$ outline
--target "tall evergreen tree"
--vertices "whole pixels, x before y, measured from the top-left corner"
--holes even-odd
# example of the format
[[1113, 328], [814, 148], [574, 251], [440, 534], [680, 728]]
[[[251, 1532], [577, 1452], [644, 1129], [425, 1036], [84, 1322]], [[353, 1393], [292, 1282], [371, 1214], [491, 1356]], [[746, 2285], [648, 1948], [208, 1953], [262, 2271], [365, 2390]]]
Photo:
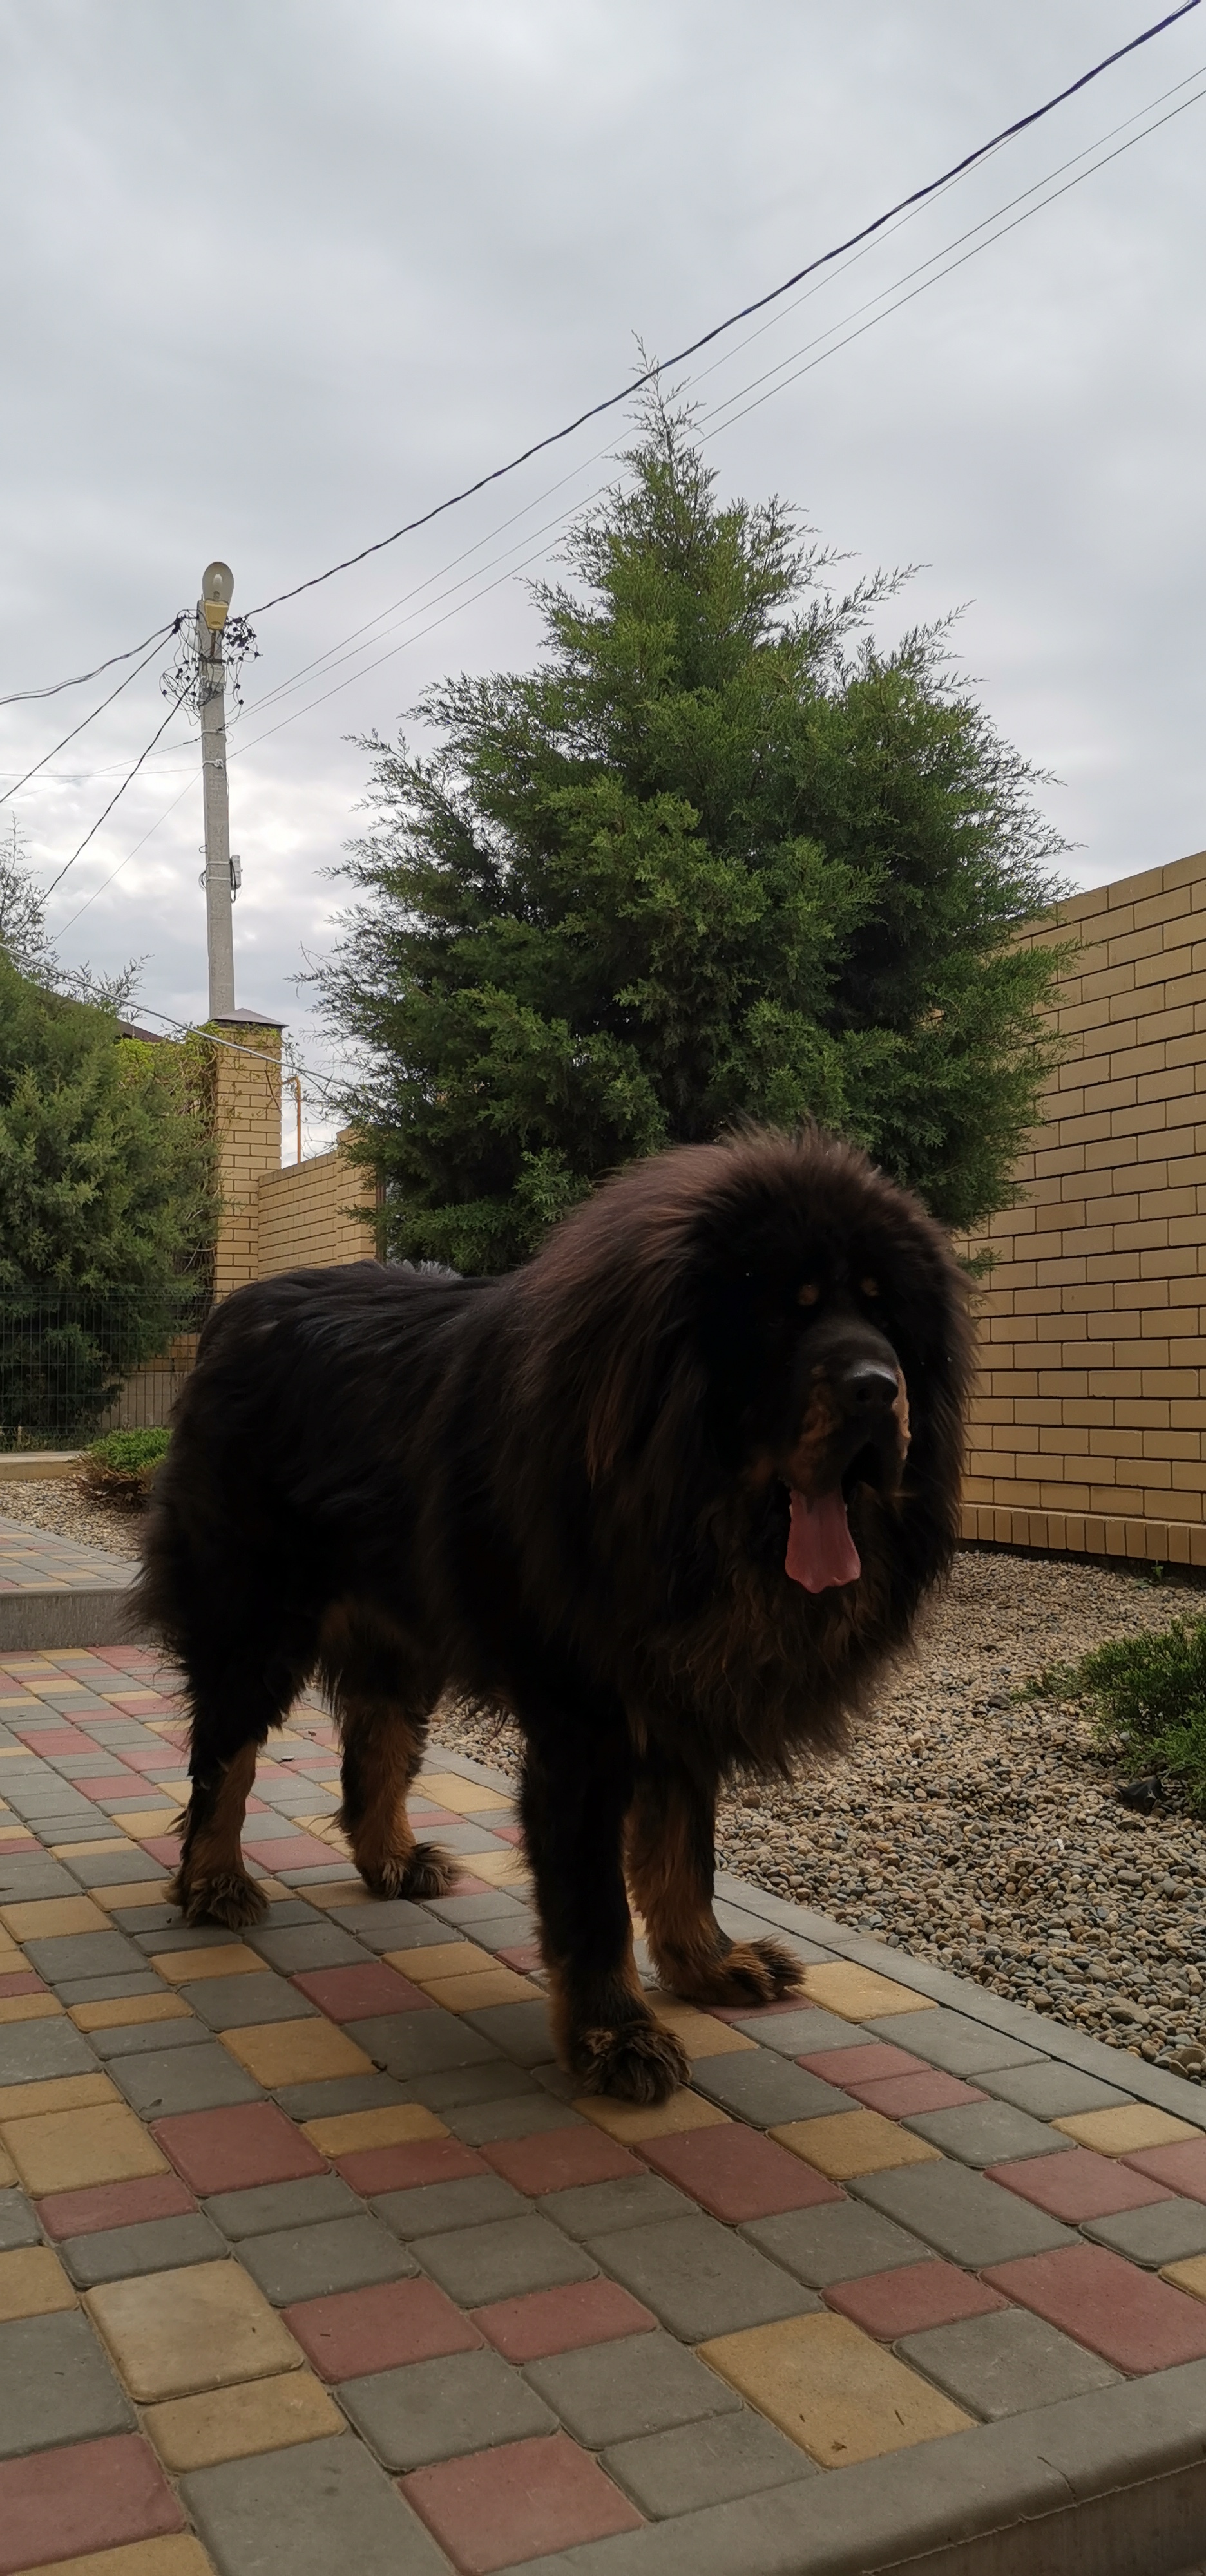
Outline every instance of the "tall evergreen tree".
[[867, 629], [897, 579], [881, 576], [835, 596], [829, 564], [780, 503], [721, 506], [684, 414], [653, 400], [626, 463], [630, 477], [568, 537], [569, 585], [537, 587], [546, 651], [533, 672], [446, 680], [415, 711], [440, 737], [428, 756], [371, 737], [370, 829], [346, 865], [359, 894], [319, 982], [331, 1024], [360, 1045], [364, 1074], [344, 1099], [365, 1159], [383, 1173], [389, 1248], [476, 1271], [512, 1265], [607, 1169], [670, 1142], [710, 1138], [744, 1115], [783, 1125], [814, 1119], [860, 1141], [952, 1227], [971, 1227], [1011, 1197], [1009, 1173], [1051, 1056], [1039, 1014], [1058, 968], [1052, 950], [1015, 944], [1016, 926], [1051, 900], [1055, 842], [1033, 804], [1033, 774], [951, 672], [945, 628], [914, 628], [891, 652], [878, 649]]

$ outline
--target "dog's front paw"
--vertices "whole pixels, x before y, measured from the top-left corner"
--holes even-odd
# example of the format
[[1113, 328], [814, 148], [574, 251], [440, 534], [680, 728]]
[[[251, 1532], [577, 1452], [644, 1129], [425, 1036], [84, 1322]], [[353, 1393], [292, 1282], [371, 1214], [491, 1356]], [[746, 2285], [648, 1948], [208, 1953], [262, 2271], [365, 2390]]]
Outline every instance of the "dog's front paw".
[[802, 1993], [803, 1967], [781, 1944], [769, 1937], [750, 1943], [734, 1943], [703, 1970], [694, 1965], [673, 1976], [672, 1991], [686, 1999], [704, 2006], [745, 2007], [751, 2012]]
[[691, 2068], [678, 2038], [650, 2021], [638, 2020], [613, 2028], [595, 2028], [574, 2032], [570, 2046], [571, 2069], [587, 2093], [607, 2093], [640, 2105], [655, 2106], [667, 2100], [677, 2088], [689, 2084]]
[[403, 1898], [416, 1901], [440, 1897], [449, 1894], [457, 1881], [460, 1864], [434, 1844], [416, 1843], [409, 1852], [387, 1856], [373, 1867], [362, 1866], [362, 1874], [372, 1894], [381, 1900]]
[[234, 1930], [242, 1929], [261, 1921], [268, 1911], [267, 1898], [243, 1871], [228, 1871], [189, 1881], [181, 1871], [169, 1886], [168, 1899], [181, 1908], [189, 1927], [213, 1922]]

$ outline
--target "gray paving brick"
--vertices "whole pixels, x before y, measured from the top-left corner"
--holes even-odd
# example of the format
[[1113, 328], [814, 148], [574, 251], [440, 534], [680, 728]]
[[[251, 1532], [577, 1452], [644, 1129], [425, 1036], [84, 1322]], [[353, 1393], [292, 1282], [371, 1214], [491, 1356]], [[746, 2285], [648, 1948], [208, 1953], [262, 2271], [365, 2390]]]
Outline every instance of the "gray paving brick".
[[955, 2075], [972, 2079], [987, 2070], [1039, 2062], [1041, 2051], [996, 2032], [988, 2026], [941, 2005], [924, 2011], [912, 2011], [862, 2023], [861, 2035], [884, 2039]]
[[578, 2441], [594, 2449], [707, 2416], [736, 2412], [741, 2404], [734, 2390], [666, 2333], [648, 2333], [584, 2347], [544, 2358], [527, 2366], [524, 2375]]
[[0, 2086], [15, 2085], [62, 2076], [97, 2072], [97, 2060], [85, 2037], [65, 2015], [0, 2025]]
[[661, 2178], [643, 2174], [592, 2185], [575, 2185], [541, 2197], [538, 2209], [572, 2237], [581, 2241], [694, 2213], [695, 2204]]
[[[0, 1859], [0, 1903], [26, 1902], [50, 1897], [69, 1896], [78, 1892], [77, 1883], [66, 1866], [50, 1857], [31, 1853]], [[12, 1766], [5, 1764], [6, 1774]]]
[[423, 2267], [453, 2299], [466, 2308], [529, 2292], [594, 2277], [598, 2267], [592, 2256], [539, 2214], [529, 2214], [412, 2239], [413, 2249]]
[[491, 1894], [456, 1895], [430, 1902], [429, 1916], [456, 1929], [471, 1931], [475, 1939], [485, 1939], [485, 1926], [506, 1924], [525, 1927], [511, 1932], [499, 1932], [500, 1945], [527, 1938], [533, 1919], [530, 1909], [519, 1899]]
[[[175, 1946], [169, 1936], [185, 1929], [178, 1906], [166, 1901], [114, 1909], [117, 1926], [131, 1935], [146, 1954], [167, 1950]], [[148, 1865], [144, 1857], [143, 1878], [154, 1877], [157, 1873], [153, 1865]], [[197, 1927], [208, 1931], [214, 1927]], [[227, 1939], [235, 1937], [228, 1932]]]
[[860, 2198], [911, 2231], [954, 2262], [973, 2269], [1076, 2242], [1074, 2233], [1014, 2193], [964, 2166], [943, 2161], [861, 2176], [847, 2187]]
[[317, 2016], [318, 2008], [286, 1979], [267, 1970], [264, 1974], [205, 1978], [189, 1983], [188, 2004], [216, 2031]]
[[386, 2072], [403, 2081], [415, 2075], [492, 2059], [498, 2052], [489, 2041], [464, 2018], [437, 2007], [374, 2017], [345, 2025], [351, 2038]]
[[386, 2193], [375, 2198], [372, 2205], [378, 2217], [405, 2241], [453, 2230], [472, 2228], [494, 2221], [532, 2216], [530, 2201], [497, 2175], [483, 2174], [444, 2183], [435, 2183]]
[[225, 2242], [204, 2216], [193, 2213], [80, 2236], [61, 2243], [58, 2249], [73, 2281], [81, 2288], [222, 2258], [226, 2251]]
[[555, 2040], [547, 2004], [539, 1998], [532, 2001], [498, 2005], [461, 2017], [494, 2048], [520, 2065], [529, 2067], [555, 2057]]
[[482, 2350], [437, 2359], [355, 2379], [339, 2387], [338, 2395], [352, 2421], [387, 2467], [395, 2472], [556, 2431], [557, 2420], [535, 2391], [493, 2351]]
[[863, 2036], [861, 2027], [823, 2009], [802, 2004], [797, 2011], [769, 2014], [736, 2021], [734, 2027], [763, 2046], [789, 2058], [799, 2058], [861, 2045]]
[[1068, 2151], [1075, 2143], [1059, 2131], [1006, 2102], [992, 2101], [907, 2116], [901, 2124], [940, 2148], [943, 2153], [976, 2168]]
[[156, 1875], [155, 1865], [149, 1862], [145, 1851], [136, 1850], [101, 1852], [93, 1854], [74, 1854], [70, 1864], [73, 1875], [85, 1889], [97, 1886], [108, 1887], [143, 1882]]
[[819, 2290], [840, 2281], [932, 2259], [932, 2247], [883, 2216], [857, 2202], [836, 2202], [748, 2222], [741, 2231], [745, 2237], [807, 2285]]
[[447, 2108], [442, 2115], [451, 2131], [464, 2142], [471, 2145], [590, 2125], [567, 2103], [558, 2102], [540, 2091]]
[[0, 2190], [0, 2253], [41, 2242], [40, 2231], [32, 2207], [19, 2188]]
[[862, 2106], [850, 2096], [783, 2057], [761, 2048], [749, 2053], [724, 2054], [693, 2061], [692, 2087], [753, 2127], [765, 2129], [785, 2122], [857, 2110]]
[[360, 2214], [362, 2205], [338, 2175], [329, 2173], [213, 2195], [203, 2204], [207, 2215], [231, 2242]]
[[1175, 2197], [1169, 2200], [1081, 2223], [1083, 2233], [1144, 2267], [1153, 2269], [1206, 2252], [1206, 2204]]
[[591, 2237], [587, 2247], [606, 2271], [621, 2282], [676, 2334], [692, 2343], [806, 2312], [820, 2303], [791, 2276], [754, 2247], [708, 2216], [698, 2214]]
[[174, 2020], [124, 2024], [90, 2034], [90, 2041], [98, 2056], [103, 2060], [209, 2044], [211, 2034], [205, 2022], [181, 2017]]
[[143, 1967], [120, 1975], [66, 1980], [57, 1987], [58, 1996], [65, 2006], [101, 2001], [116, 2000], [163, 1992], [163, 1982], [153, 1970]]
[[395, 2236], [366, 2212], [246, 2238], [240, 2248], [240, 2260], [273, 2305], [283, 2307], [293, 2303], [413, 2275], [418, 2266]]
[[332, 1909], [327, 1919], [365, 1947], [378, 1954], [392, 1948], [434, 1946], [446, 1937], [430, 1915], [423, 1908], [406, 1900], [399, 1899]]
[[373, 1952], [338, 1925], [315, 1917], [310, 1923], [291, 1927], [264, 1926], [252, 1928], [241, 1936], [271, 1968], [287, 1976], [311, 1970], [361, 1962]]
[[1121, 2106], [1134, 2100], [1133, 2094], [1053, 2059], [1008, 2068], [982, 2070], [976, 2079], [979, 2088], [1041, 2120], [1052, 2120], [1095, 2109]]
[[990, 2419], [1037, 2409], [1117, 2383], [1120, 2375], [1089, 2351], [1038, 2317], [1013, 2307], [911, 2335], [898, 2341], [896, 2352], [968, 2411]]
[[196, 2472], [180, 2481], [184, 2501], [221, 2576], [319, 2576], [350, 2567], [360, 2576], [447, 2576], [447, 2561], [427, 2531], [362, 2444], [340, 2435]]
[[382, 2073], [373, 2072], [366, 2075], [325, 2079], [278, 2088], [273, 2097], [287, 2115], [299, 2123], [320, 2117], [341, 2115], [349, 2112], [390, 2106], [418, 2098], [411, 2088]]
[[760, 2416], [743, 2407], [734, 2413], [707, 2417], [698, 2422], [622, 2442], [604, 2452], [601, 2466], [648, 2517], [661, 2519], [750, 2496], [781, 2485], [820, 2474], [811, 2458]]
[[123, 2056], [111, 2061], [112, 2074], [134, 2109], [147, 2121], [171, 2114], [210, 2109], [264, 2098], [262, 2089], [218, 2042], [189, 2047], [152, 2051], [144, 2056]]
[[142, 1969], [146, 1963], [135, 1945], [114, 1929], [73, 1935], [62, 1935], [29, 1941], [25, 1946], [29, 1964], [50, 1984], [57, 1986], [64, 1981], [88, 1977], [116, 1975]]
[[[182, 1952], [200, 1952], [206, 1949], [228, 1947], [235, 1936], [224, 1926], [209, 1924], [191, 1926], [183, 1923], [178, 1908], [155, 1906], [144, 1910], [155, 1919], [135, 1933], [138, 1948], [145, 1956], [166, 1955]], [[129, 1919], [130, 1929], [135, 1928], [132, 1915]]]
[[537, 1917], [528, 1907], [502, 1918], [491, 1916], [469, 1927], [476, 1944], [494, 1953], [523, 1943], [533, 1944], [539, 1941], [540, 1927]]
[[434, 1837], [443, 1849], [458, 1857], [467, 1858], [474, 1853], [498, 1852], [508, 1848], [489, 1827], [466, 1821], [454, 1825], [442, 1824], [432, 1829]]
[[487, 2059], [467, 2067], [436, 2070], [416, 2075], [409, 2083], [410, 2096], [442, 2115], [465, 2106], [508, 2099], [538, 2102], [545, 2096], [541, 2078], [505, 2059]]
[[130, 2429], [135, 2419], [88, 2320], [78, 2311], [68, 2311], [0, 2325], [0, 2388], [5, 2394], [0, 2412], [0, 2457], [9, 2458], [45, 2448], [50, 2430], [56, 2443], [79, 2442]]

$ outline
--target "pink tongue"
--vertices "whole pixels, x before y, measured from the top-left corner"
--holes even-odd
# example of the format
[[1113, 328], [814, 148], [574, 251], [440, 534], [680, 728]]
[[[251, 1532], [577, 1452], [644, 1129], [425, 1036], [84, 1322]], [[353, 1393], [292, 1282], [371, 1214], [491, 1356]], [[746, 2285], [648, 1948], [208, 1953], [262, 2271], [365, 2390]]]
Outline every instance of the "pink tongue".
[[861, 1562], [849, 1529], [846, 1508], [840, 1489], [836, 1487], [810, 1504], [797, 1489], [791, 1489], [791, 1521], [784, 1571], [811, 1594], [853, 1582], [861, 1575]]

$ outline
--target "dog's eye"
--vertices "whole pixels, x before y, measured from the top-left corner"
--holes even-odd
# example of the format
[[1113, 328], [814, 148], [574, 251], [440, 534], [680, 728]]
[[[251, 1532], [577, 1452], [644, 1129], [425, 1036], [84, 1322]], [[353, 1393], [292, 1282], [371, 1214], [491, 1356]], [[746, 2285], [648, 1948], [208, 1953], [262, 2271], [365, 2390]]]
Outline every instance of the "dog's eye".
[[881, 1293], [878, 1281], [872, 1276], [866, 1276], [859, 1282], [861, 1295], [869, 1299], [877, 1299]]
[[797, 1303], [802, 1307], [809, 1308], [815, 1306], [820, 1298], [820, 1289], [819, 1284], [813, 1281], [807, 1281], [801, 1285], [797, 1291]]

